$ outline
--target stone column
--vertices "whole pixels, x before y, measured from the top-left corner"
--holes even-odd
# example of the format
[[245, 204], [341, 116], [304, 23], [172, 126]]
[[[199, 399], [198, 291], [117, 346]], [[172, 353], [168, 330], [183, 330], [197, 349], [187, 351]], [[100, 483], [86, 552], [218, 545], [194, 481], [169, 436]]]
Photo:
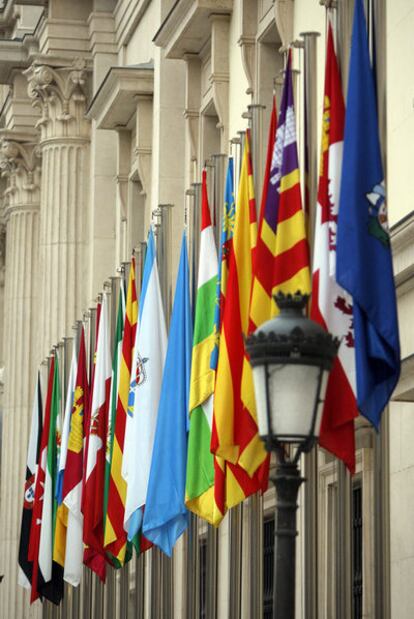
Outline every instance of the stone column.
[[[17, 583], [17, 560], [23, 497], [23, 488], [32, 402], [38, 358], [38, 352], [36, 347], [34, 322], [38, 312], [38, 293], [37, 278], [40, 192], [40, 148], [34, 143], [18, 142], [2, 138], [0, 142], [0, 167], [6, 180], [6, 189], [3, 196], [6, 225], [5, 293], [4, 306], [4, 404], [3, 413], [1, 479], [2, 493], [0, 527], [1, 566], [0, 573], [4, 575], [0, 595], [0, 617], [29, 617], [28, 599]], [[29, 615], [35, 616], [36, 608]]]
[[29, 95], [34, 106], [40, 108], [41, 117], [37, 124], [40, 129], [40, 143], [43, 158], [40, 215], [39, 259], [40, 263], [40, 313], [39, 348], [44, 355], [60, 338], [68, 333], [76, 318], [81, 317], [81, 311], [87, 304], [87, 292], [85, 284], [87, 277], [88, 258], [87, 251], [89, 214], [90, 122], [85, 118], [86, 104], [86, 83], [87, 75], [84, 62], [78, 59], [72, 66], [55, 68], [35, 63], [26, 71], [29, 82]]

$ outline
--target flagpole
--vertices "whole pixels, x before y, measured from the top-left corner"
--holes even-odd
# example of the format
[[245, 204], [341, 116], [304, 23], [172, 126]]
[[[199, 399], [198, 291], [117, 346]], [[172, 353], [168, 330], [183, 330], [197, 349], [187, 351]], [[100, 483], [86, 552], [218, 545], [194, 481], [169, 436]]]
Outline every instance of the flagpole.
[[[186, 615], [188, 619], [199, 615], [199, 579], [198, 575], [199, 561], [198, 532], [198, 520], [197, 516], [190, 512], [189, 517], [189, 525], [186, 534]], [[188, 224], [188, 233], [191, 238], [190, 267], [191, 271], [190, 288], [190, 293], [192, 302], [193, 316], [195, 310], [199, 257], [200, 237], [201, 207], [201, 183], [192, 183], [190, 192], [191, 200], [191, 206], [189, 211]]]
[[169, 324], [169, 318], [171, 311], [171, 295], [170, 274], [169, 269], [171, 264], [172, 254], [172, 244], [171, 240], [172, 234], [172, 227], [171, 210], [174, 205], [170, 203], [166, 203], [157, 205], [160, 211], [160, 227], [159, 240], [157, 248], [158, 263], [160, 276], [161, 292], [164, 304], [164, 308], [167, 325]]
[[191, 279], [190, 289], [193, 308], [193, 313], [195, 306], [195, 296], [197, 288], [198, 264], [199, 256], [200, 234], [201, 208], [201, 183], [192, 183], [191, 188], [188, 192], [191, 206], [188, 215], [188, 225], [189, 237], [191, 237], [190, 267]]
[[[257, 493], [250, 497], [248, 501], [249, 525], [249, 573], [251, 586], [250, 591], [250, 616], [255, 617], [262, 613], [263, 603], [263, 496]], [[248, 108], [249, 126], [251, 130], [252, 152], [251, 151], [257, 220], [259, 220], [261, 200], [261, 196], [264, 167], [262, 142], [263, 120], [263, 110], [267, 107], [260, 104], [250, 104]]]
[[226, 171], [226, 167], [228, 158], [226, 154], [220, 153], [218, 154], [212, 155], [212, 159], [214, 176], [213, 193], [209, 199], [213, 201], [214, 209], [214, 218], [213, 222], [215, 229], [216, 247], [219, 248], [221, 236], [221, 227], [224, 204], [224, 194]]
[[[91, 308], [83, 313], [83, 319], [85, 332], [86, 362], [89, 384], [91, 383], [93, 368], [95, 328], [95, 320], [96, 308]], [[83, 585], [82, 598], [83, 616], [91, 616], [92, 612], [92, 598], [93, 590], [92, 573], [84, 564], [83, 569]], [[95, 310], [92, 315], [91, 309]]]
[[[295, 43], [295, 47], [303, 49], [304, 53], [304, 158], [305, 181], [304, 202], [307, 219], [308, 237], [312, 263], [317, 193], [318, 170], [317, 163], [317, 102], [316, 57], [318, 32], [303, 32], [299, 34], [304, 40]], [[304, 489], [305, 497], [305, 534], [304, 538], [305, 548], [305, 577], [304, 581], [305, 591], [305, 616], [310, 619], [317, 619], [318, 615], [318, 476], [318, 451], [316, 449], [305, 455], [304, 465], [307, 482]]]
[[251, 147], [252, 153], [253, 172], [257, 216], [259, 218], [261, 199], [262, 185], [264, 169], [264, 160], [265, 152], [262, 146], [263, 126], [263, 112], [266, 108], [266, 106], [261, 104], [251, 104], [247, 106], [250, 120], [249, 124], [251, 129], [252, 143]]
[[[230, 510], [229, 519], [230, 565], [234, 576], [233, 577], [230, 589], [229, 614], [229, 619], [240, 619], [241, 615], [242, 574], [242, 543], [243, 503], [239, 503]], [[238, 131], [239, 139], [235, 144], [237, 153], [234, 164], [234, 184], [235, 202], [237, 205], [237, 195], [246, 133], [244, 129], [243, 131]]]
[[[81, 612], [81, 599], [83, 599], [83, 585], [82, 580], [78, 587], [72, 587], [72, 617], [76, 617], [80, 616]], [[83, 321], [78, 319], [72, 328], [75, 333], [73, 340], [73, 344], [76, 348], [76, 352], [78, 356], [80, 344], [81, 333], [83, 325]]]
[[[160, 277], [161, 293], [164, 305], [165, 316], [167, 329], [170, 321], [171, 307], [171, 301], [170, 268], [172, 256], [172, 229], [171, 210], [174, 205], [170, 203], [164, 203], [158, 205], [160, 212], [160, 230], [158, 248], [158, 265]], [[166, 619], [172, 618], [173, 598], [173, 559], [161, 553], [160, 558], [160, 572], [162, 592], [161, 599], [161, 616]]]

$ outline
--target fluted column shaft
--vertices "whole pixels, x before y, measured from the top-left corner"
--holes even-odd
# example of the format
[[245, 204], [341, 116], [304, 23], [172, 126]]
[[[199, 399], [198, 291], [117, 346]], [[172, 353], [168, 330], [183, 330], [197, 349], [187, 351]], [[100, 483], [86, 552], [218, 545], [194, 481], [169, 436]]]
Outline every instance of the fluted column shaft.
[[36, 608], [28, 613], [28, 598], [17, 584], [17, 563], [26, 461], [32, 402], [38, 357], [35, 322], [38, 309], [38, 258], [40, 181], [39, 154], [36, 145], [18, 143], [3, 139], [0, 148], [0, 164], [3, 176], [7, 176], [7, 188], [3, 197], [5, 203], [6, 225], [5, 293], [4, 300], [4, 397], [1, 466], [2, 499], [0, 509], [1, 569], [4, 579], [1, 585], [0, 617], [21, 617], [36, 616]]
[[40, 346], [45, 352], [63, 336], [68, 334], [75, 320], [81, 316], [81, 311], [86, 305], [86, 256], [87, 204], [89, 153], [88, 143], [83, 139], [60, 139], [50, 140], [42, 146], [43, 166], [40, 219], [40, 234], [39, 249], [41, 269], [41, 339]]
[[84, 64], [78, 60], [72, 67], [58, 68], [34, 64], [27, 72], [29, 83], [29, 94], [35, 106], [39, 107], [42, 115], [38, 123], [43, 162], [40, 208], [40, 228], [39, 253], [41, 278], [40, 283], [41, 298], [40, 307], [41, 318], [39, 346], [45, 356], [51, 346], [68, 334], [75, 320], [81, 315], [81, 311], [87, 304], [86, 267], [88, 263], [87, 247], [89, 216], [90, 122], [85, 118], [86, 104], [86, 73]]

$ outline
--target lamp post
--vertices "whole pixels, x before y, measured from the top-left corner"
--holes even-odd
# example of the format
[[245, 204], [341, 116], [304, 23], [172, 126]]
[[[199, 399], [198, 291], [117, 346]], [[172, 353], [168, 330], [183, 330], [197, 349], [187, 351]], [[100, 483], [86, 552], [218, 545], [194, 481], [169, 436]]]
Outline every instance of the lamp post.
[[[296, 516], [298, 494], [300, 486], [305, 479], [301, 477], [298, 464], [301, 453], [310, 451], [318, 440], [328, 377], [339, 346], [339, 340], [328, 333], [318, 324], [303, 314], [309, 297], [298, 292], [293, 295], [280, 293], [274, 297], [281, 314], [262, 325], [246, 340], [246, 347], [252, 367], [258, 419], [259, 434], [267, 450], [276, 452], [277, 460], [276, 470], [272, 480], [275, 486], [277, 496], [275, 530], [275, 560], [273, 614], [274, 619], [295, 619], [295, 576]], [[291, 445], [291, 457], [287, 458], [286, 445]]]

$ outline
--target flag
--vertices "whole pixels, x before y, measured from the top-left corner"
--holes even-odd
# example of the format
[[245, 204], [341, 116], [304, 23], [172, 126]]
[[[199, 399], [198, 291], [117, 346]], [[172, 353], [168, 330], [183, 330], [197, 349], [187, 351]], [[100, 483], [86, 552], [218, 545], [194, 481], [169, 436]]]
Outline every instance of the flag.
[[68, 380], [64, 419], [62, 431], [61, 445], [59, 458], [57, 483], [56, 492], [56, 497], [59, 506], [63, 501], [63, 482], [66, 465], [68, 445], [70, 430], [72, 409], [76, 378], [77, 368], [77, 362], [76, 347], [74, 343], [73, 347], [71, 363]]
[[47, 573], [43, 573], [39, 558], [39, 548], [42, 519], [44, 500], [44, 492], [47, 458], [47, 450], [49, 435], [52, 397], [53, 390], [55, 357], [51, 357], [47, 387], [47, 393], [40, 447], [40, 453], [36, 475], [35, 492], [29, 545], [28, 558], [33, 564], [31, 595], [31, 604], [39, 598], [45, 581], [51, 577], [51, 570]]
[[85, 444], [85, 420], [88, 416], [89, 400], [89, 388], [87, 375], [84, 327], [82, 327], [80, 338], [76, 377], [74, 384], [73, 404], [71, 412], [65, 471], [62, 492], [63, 501], [68, 510], [67, 537], [70, 541], [66, 549], [64, 571], [64, 580], [74, 586], [78, 586], [80, 582], [82, 573], [83, 541], [83, 515], [81, 510], [82, 494], [83, 464]]
[[46, 456], [44, 482], [44, 491], [39, 542], [39, 566], [45, 582], [39, 589], [39, 593], [54, 604], [59, 604], [63, 596], [63, 567], [53, 558], [53, 550], [55, 537], [57, 510], [56, 489], [57, 475], [58, 447], [60, 443], [60, 437], [59, 430], [61, 426], [60, 418], [61, 414], [61, 391], [59, 373], [59, 366], [57, 354], [55, 353], [53, 367], [54, 367], [52, 393], [51, 395], [48, 439], [45, 456]]
[[139, 316], [135, 342], [126, 426], [122, 474], [127, 484], [127, 490], [124, 520], [124, 527], [128, 534], [128, 539], [132, 541], [142, 527], [143, 510], [146, 499], [160, 395], [167, 343], [167, 334], [157, 265], [154, 236], [150, 228], [145, 259], [139, 309]]
[[188, 446], [186, 488], [186, 507], [212, 524], [218, 524], [223, 516], [223, 512], [217, 505], [215, 499], [215, 457], [210, 453], [215, 376], [215, 371], [211, 366], [210, 360], [215, 344], [215, 317], [218, 274], [218, 262], [207, 192], [207, 173], [203, 169], [202, 178], [202, 211], [198, 278], [193, 341], [189, 403], [190, 419]]
[[274, 247], [269, 247], [265, 241], [267, 229], [275, 219], [274, 212], [277, 208], [278, 195], [270, 181], [276, 136], [277, 121], [276, 110], [276, 102], [274, 96], [270, 120], [266, 163], [260, 211], [258, 236], [253, 269], [254, 274], [250, 312], [250, 323], [249, 331], [253, 332], [258, 326], [276, 314], [276, 306], [272, 296], [273, 290], [273, 280], [270, 270], [275, 266]]
[[40, 377], [38, 374], [33, 403], [31, 425], [29, 440], [24, 491], [24, 498], [21, 527], [18, 559], [19, 567], [19, 572], [18, 581], [21, 586], [30, 589], [32, 581], [33, 563], [29, 558], [29, 551], [30, 533], [32, 522], [35, 488], [36, 474], [39, 460], [40, 450], [40, 443], [42, 431], [42, 402], [40, 382]]
[[89, 443], [88, 447], [83, 502], [84, 525], [83, 530], [83, 540], [86, 546], [84, 553], [84, 563], [94, 571], [104, 583], [106, 572], [105, 553], [103, 547], [104, 539], [103, 504], [105, 468], [105, 450], [107, 431], [107, 423], [112, 370], [111, 365], [110, 338], [108, 312], [108, 295], [104, 293], [102, 298], [97, 339], [94, 379], [89, 430]]
[[87, 415], [84, 419], [84, 435], [85, 441], [83, 453], [83, 468], [82, 491], [82, 496], [81, 509], [83, 514], [84, 508], [84, 503], [86, 496], [85, 490], [86, 476], [86, 471], [88, 456], [90, 433], [91, 411], [94, 386], [96, 363], [98, 340], [99, 327], [101, 314], [102, 303], [99, 299], [96, 309], [95, 332], [93, 356], [89, 355], [89, 378], [90, 376], [89, 385], [89, 403], [86, 411]]
[[112, 451], [111, 469], [108, 496], [107, 515], [105, 533], [105, 548], [119, 565], [123, 565], [126, 557], [127, 536], [124, 526], [124, 519], [127, 484], [122, 476], [122, 464], [130, 382], [133, 349], [134, 345], [138, 311], [135, 278], [135, 259], [132, 257], [129, 279], [127, 296], [121, 361], [119, 375], [119, 384]]
[[214, 415], [211, 445], [212, 452], [226, 460], [226, 507], [232, 507], [257, 490], [267, 488], [268, 458], [262, 443], [258, 436], [255, 415], [255, 407], [251, 367], [245, 353], [244, 338], [248, 331], [249, 319], [249, 310], [252, 281], [252, 256], [256, 243], [257, 232], [252, 169], [250, 154], [250, 134], [247, 130], [240, 178], [233, 237], [229, 244], [229, 262], [220, 336], [218, 362], [214, 398]]
[[65, 412], [62, 431], [60, 450], [58, 462], [58, 471], [56, 489], [57, 513], [53, 557], [63, 568], [65, 564], [67, 524], [68, 516], [67, 508], [63, 501], [63, 486], [64, 474], [66, 466], [68, 443], [69, 438], [71, 417], [76, 376], [77, 359], [76, 356], [76, 347], [73, 345], [73, 350], [67, 389], [67, 395], [65, 405]]
[[[218, 263], [218, 270], [214, 319], [214, 347], [211, 355], [210, 366], [212, 370], [217, 371], [220, 339], [225, 296], [227, 287], [228, 268], [230, 252], [234, 230], [235, 216], [234, 183], [234, 168], [233, 159], [229, 156], [226, 177], [222, 225]], [[213, 524], [218, 525], [227, 511], [226, 498], [226, 460], [214, 454], [214, 501], [217, 508]], [[213, 409], [210, 450], [213, 454], [211, 447], [217, 439], [217, 432], [214, 411], [214, 393], [213, 396]], [[215, 388], [216, 374], [214, 380], [214, 390]]]
[[320, 445], [344, 461], [351, 473], [355, 472], [355, 448], [354, 419], [358, 414], [356, 402], [355, 379], [355, 355], [352, 319], [352, 299], [335, 281], [336, 257], [336, 232], [342, 159], [345, 108], [343, 100], [340, 76], [333, 40], [332, 27], [329, 21], [326, 58], [324, 104], [322, 128], [322, 146], [315, 235], [315, 243], [312, 288], [311, 317], [332, 334], [339, 338], [341, 342], [339, 350], [329, 377], [325, 399], [319, 441]]
[[189, 387], [191, 367], [192, 321], [190, 302], [188, 262], [186, 236], [184, 232], [182, 243], [175, 295], [170, 327], [170, 331], [160, 398], [159, 408], [143, 523], [143, 535], [171, 557], [173, 546], [188, 525], [188, 512], [185, 506], [185, 491], [189, 398]]
[[[123, 278], [121, 277], [118, 303], [116, 327], [114, 341], [114, 352], [112, 366], [112, 371], [110, 401], [109, 405], [106, 444], [105, 480], [104, 489], [104, 546], [107, 546], [107, 535], [112, 532], [110, 520], [108, 516], [108, 502], [111, 473], [116, 412], [117, 398], [119, 383], [119, 378], [120, 364], [122, 356], [122, 346], [123, 332], [125, 317], [125, 294]], [[121, 567], [118, 563], [114, 561], [114, 567]], [[112, 562], [114, 557], [110, 557]]]
[[344, 146], [337, 234], [337, 282], [353, 297], [353, 314], [355, 337], [355, 352], [357, 383], [357, 400], [359, 411], [378, 429], [382, 411], [387, 404], [398, 381], [400, 372], [400, 351], [396, 299], [385, 195], [384, 176], [381, 158], [375, 88], [369, 53], [365, 18], [362, 0], [356, 0], [353, 26], [344, 139]]
[[[275, 140], [273, 142], [273, 151], [270, 169], [266, 176], [262, 205], [258, 245], [255, 258], [254, 279], [250, 317], [252, 331], [265, 321], [276, 315], [278, 311], [272, 295], [279, 291], [285, 293], [293, 293], [299, 290], [303, 293], [310, 294], [309, 248], [306, 233], [305, 217], [301, 202], [300, 179], [296, 137], [296, 126], [294, 106], [291, 61], [291, 50], [289, 50]], [[269, 135], [269, 147], [273, 139]]]

